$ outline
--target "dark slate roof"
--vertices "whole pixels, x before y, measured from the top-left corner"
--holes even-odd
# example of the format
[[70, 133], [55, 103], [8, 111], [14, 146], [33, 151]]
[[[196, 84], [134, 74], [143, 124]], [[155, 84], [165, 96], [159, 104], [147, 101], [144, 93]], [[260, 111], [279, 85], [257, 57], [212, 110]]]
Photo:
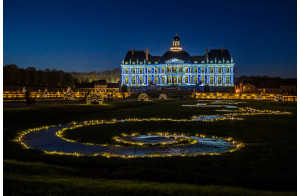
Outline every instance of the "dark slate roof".
[[95, 81], [92, 81], [92, 84], [95, 85], [106, 85], [107, 83], [107, 81], [105, 80], [99, 80]]
[[76, 83], [75, 86], [75, 88], [94, 88], [94, 84], [92, 83]]
[[[175, 58], [182, 60], [186, 63], [193, 63], [196, 61], [199, 63], [204, 60], [206, 64], [206, 55], [192, 56], [190, 56], [187, 52], [183, 50], [179, 51], [173, 51], [169, 50], [162, 56], [151, 56], [149, 53], [149, 57], [148, 62], [151, 62], [151, 64], [154, 64], [156, 60], [159, 63], [165, 63], [165, 61]], [[223, 61], [223, 57], [226, 62], [227, 60], [231, 61], [231, 57], [229, 53], [228, 49], [211, 49], [208, 53], [208, 58], [211, 62], [212, 59], [214, 61], [215, 59]], [[145, 51], [141, 50], [142, 51], [137, 51], [131, 52], [133, 51], [128, 51], [124, 59], [124, 62], [129, 62], [131, 59], [131, 62], [136, 62], [136, 64], [138, 59], [139, 61], [140, 62], [146, 60], [146, 55]]]
[[120, 84], [118, 83], [107, 83], [107, 88], [119, 88], [120, 86]]
[[215, 60], [215, 58], [218, 60], [223, 60], [224, 57], [224, 60], [231, 60], [231, 57], [229, 53], [228, 49], [212, 49], [208, 52], [208, 56], [209, 60]]
[[161, 56], [153, 56], [149, 55], [149, 61], [153, 64], [155, 61], [160, 62]]
[[205, 61], [206, 63], [206, 56], [205, 55], [203, 56], [192, 56], [190, 57], [194, 60], [192, 61], [197, 61], [199, 64], [201, 61]]
[[128, 51], [125, 57], [124, 61], [127, 62], [125, 61], [129, 62], [130, 58], [132, 62], [136, 62], [138, 58], [139, 61], [144, 61], [145, 58], [146, 60], [146, 53], [143, 51], [137, 51], [131, 52], [133, 51]]
[[169, 60], [174, 58], [182, 60], [186, 63], [193, 63], [191, 56], [185, 51], [184, 50], [176, 51], [172, 51], [170, 50], [168, 51], [163, 55], [161, 59], [161, 63], [165, 63], [165, 61]]

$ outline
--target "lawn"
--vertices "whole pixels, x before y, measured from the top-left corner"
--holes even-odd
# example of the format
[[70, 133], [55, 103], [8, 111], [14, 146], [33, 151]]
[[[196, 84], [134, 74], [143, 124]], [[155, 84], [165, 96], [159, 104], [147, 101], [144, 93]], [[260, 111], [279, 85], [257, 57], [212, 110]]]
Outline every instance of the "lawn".
[[204, 122], [131, 122], [90, 126], [66, 131], [65, 136], [80, 142], [113, 143], [112, 137], [121, 133], [176, 132], [191, 134], [198, 133], [223, 137], [231, 137], [246, 144], [243, 148], [237, 151], [216, 156], [137, 158], [129, 159], [82, 156], [84, 157], [49, 155], [35, 149], [25, 149], [18, 143], [12, 141], [20, 131], [44, 125], [61, 124], [77, 121], [103, 119], [148, 118], [154, 117], [182, 119], [188, 119], [195, 115], [222, 114], [222, 112], [216, 112], [216, 108], [182, 107], [181, 105], [199, 103], [195, 100], [187, 100], [172, 99], [165, 101], [155, 100], [144, 102], [139, 102], [132, 100], [108, 102], [102, 105], [88, 105], [80, 104], [33, 106], [26, 108], [4, 108], [4, 181], [5, 185], [4, 192], [8, 195], [12, 193], [18, 194], [23, 193], [41, 195], [51, 190], [50, 194], [62, 194], [65, 190], [65, 195], [74, 191], [75, 194], [99, 194], [138, 195], [143, 194], [154, 195], [216, 195], [220, 194], [229, 195], [296, 195], [296, 174], [297, 168], [296, 155], [297, 149], [296, 128], [296, 103], [288, 102], [258, 101], [244, 101], [238, 106], [292, 112], [292, 115], [260, 115], [247, 117], [243, 120]]

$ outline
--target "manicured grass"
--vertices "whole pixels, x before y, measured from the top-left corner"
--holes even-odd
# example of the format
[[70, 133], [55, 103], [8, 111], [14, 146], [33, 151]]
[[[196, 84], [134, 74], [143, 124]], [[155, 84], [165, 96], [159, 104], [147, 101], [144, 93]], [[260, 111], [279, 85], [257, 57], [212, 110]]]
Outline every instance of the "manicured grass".
[[[149, 182], [133, 180], [119, 180], [97, 179], [90, 179], [72, 176], [78, 171], [64, 167], [49, 165], [43, 163], [21, 162], [11, 160], [7, 160], [3, 162], [6, 170], [10, 169], [10, 172], [6, 172], [4, 175], [4, 194], [11, 195], [60, 195], [173, 195], [201, 195], [206, 196], [225, 195], [240, 196], [238, 195], [250, 196], [254, 195], [259, 196], [265, 196], [269, 195], [280, 196], [289, 196], [296, 195], [296, 192], [265, 191], [242, 188], [223, 186], [217, 186], [211, 185], [207, 186], [203, 186], [191, 184], [175, 183], [165, 183]], [[23, 171], [18, 171], [21, 167]]]
[[[213, 108], [182, 107], [183, 104], [197, 104], [197, 100], [179, 100], [174, 99], [166, 101], [153, 100], [148, 102], [140, 102], [129, 100], [123, 101], [109, 102], [103, 105], [62, 105], [39, 107], [4, 109], [4, 160], [15, 159], [17, 163], [11, 168], [12, 162], [4, 163], [6, 193], [10, 192], [17, 187], [29, 193], [35, 193], [30, 187], [35, 185], [41, 194], [52, 187], [54, 192], [61, 193], [64, 189], [68, 194], [72, 189], [78, 192], [90, 190], [89, 194], [112, 194], [113, 189], [108, 188], [115, 179], [121, 188], [113, 188], [122, 194], [141, 194], [148, 193], [170, 195], [175, 194], [168, 185], [161, 184], [161, 188], [155, 189], [152, 183], [156, 182], [171, 183], [180, 183], [170, 187], [179, 187], [175, 190], [181, 193], [180, 189], [192, 189], [185, 194], [215, 195], [223, 193], [235, 195], [245, 195], [243, 191], [247, 192], [251, 195], [267, 194], [267, 192], [254, 192], [234, 187], [238, 187], [276, 191], [296, 191], [296, 142], [296, 103], [265, 101], [244, 101], [240, 106], [293, 112], [293, 115], [273, 115], [251, 116], [241, 121], [194, 122], [190, 123], [162, 122], [135, 122], [85, 127], [68, 131], [68, 137], [84, 142], [109, 143], [112, 136], [122, 133], [141, 132], [139, 133], [168, 131], [181, 132], [189, 134], [202, 133], [208, 135], [214, 135], [222, 137], [232, 137], [237, 140], [244, 142], [246, 146], [235, 152], [217, 156], [180, 157], [160, 158], [136, 158], [132, 159], [93, 157], [82, 157], [51, 155], [45, 154], [38, 150], [30, 149], [23, 149], [21, 145], [12, 141], [21, 130], [36, 127], [43, 125], [62, 124], [77, 121], [101, 119], [149, 118], [153, 117], [172, 118], [190, 118], [195, 115], [214, 114], [222, 114]], [[53, 169], [58, 176], [43, 172], [49, 168], [53, 168], [49, 164], [61, 169]], [[18, 161], [27, 161], [29, 166], [25, 166]], [[100, 184], [94, 184], [95, 179], [102, 179]], [[81, 186], [77, 184], [85, 180], [87, 183]], [[144, 186], [134, 185], [141, 183], [136, 180], [141, 180]], [[227, 192], [214, 192], [219, 190]], [[127, 185], [133, 183], [132, 187]]]

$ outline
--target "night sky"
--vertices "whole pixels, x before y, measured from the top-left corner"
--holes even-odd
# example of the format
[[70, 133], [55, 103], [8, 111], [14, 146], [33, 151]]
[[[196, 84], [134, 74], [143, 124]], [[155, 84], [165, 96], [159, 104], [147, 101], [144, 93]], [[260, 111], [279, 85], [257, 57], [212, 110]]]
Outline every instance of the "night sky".
[[177, 32], [181, 40], [182, 47], [191, 55], [204, 55], [206, 48], [228, 48], [236, 64], [236, 76], [245, 75], [263, 75], [287, 77], [296, 77], [297, 61], [297, 1], [284, 0], [234, 1], [227, 0], [221, 1], [193, 1], [189, 0], [181, 1], [170, 0], [146, 1], [141, 0], [133, 1], [127, 0], [123, 1], [71, 0], [4, 0], [4, 33], [4, 65], [12, 63], [24, 68], [31, 66], [41, 69], [49, 68], [67, 71], [77, 71], [81, 72], [100, 71], [119, 67], [128, 49], [140, 50], [148, 48], [151, 55], [161, 55], [168, 50], [172, 43], [172, 39]]

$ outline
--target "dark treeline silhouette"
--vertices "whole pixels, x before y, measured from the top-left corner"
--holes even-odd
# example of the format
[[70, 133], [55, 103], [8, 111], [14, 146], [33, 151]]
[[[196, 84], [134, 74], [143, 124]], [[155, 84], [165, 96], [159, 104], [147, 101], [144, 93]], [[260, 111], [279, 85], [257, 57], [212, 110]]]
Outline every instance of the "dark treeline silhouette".
[[277, 88], [283, 85], [290, 86], [296, 86], [297, 84], [297, 79], [295, 78], [288, 78], [284, 79], [279, 77], [259, 76], [243, 76], [245, 75], [238, 77], [235, 78], [235, 85], [239, 85], [242, 81], [253, 84], [258, 88], [260, 87], [267, 88]]
[[78, 83], [88, 83], [94, 81], [101, 80], [105, 80], [109, 83], [117, 83], [121, 78], [121, 72], [120, 68], [118, 68], [111, 70], [107, 70], [99, 72], [94, 71], [89, 73], [73, 72], [71, 72], [72, 76], [75, 78], [75, 82]]
[[37, 70], [37, 69], [33, 67], [29, 67], [25, 69], [21, 68], [14, 64], [10, 64], [3, 67], [3, 81], [4, 85], [24, 86], [39, 87], [66, 87], [71, 86], [71, 88], [74, 84], [74, 80], [71, 74], [65, 72], [61, 70], [57, 70], [53, 69], [53, 70], [48, 69], [48, 68], [43, 71], [41, 70]]

